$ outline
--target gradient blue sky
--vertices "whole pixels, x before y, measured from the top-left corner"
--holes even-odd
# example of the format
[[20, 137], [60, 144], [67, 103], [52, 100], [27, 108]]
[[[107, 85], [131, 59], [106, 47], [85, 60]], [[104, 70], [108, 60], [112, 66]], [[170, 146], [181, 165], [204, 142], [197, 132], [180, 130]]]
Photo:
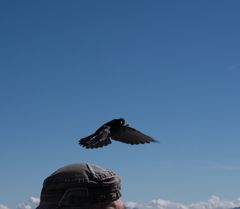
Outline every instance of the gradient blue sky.
[[[229, 1], [216, 0], [212, 1], [158, 1], [154, 0], [92, 1], [45, 1], [4, 1], [0, 2], [0, 58], [0, 128], [0, 162], [1, 166], [0, 179], [0, 203], [12, 208], [32, 196], [39, 197], [43, 179], [56, 169], [66, 164], [76, 162], [89, 162], [113, 169], [122, 176], [123, 192], [123, 201], [142, 201], [160, 198], [189, 203], [194, 201], [205, 200], [214, 194], [227, 199], [239, 199], [240, 151], [240, 37], [240, 1], [235, 0]], [[117, 117], [125, 117], [127, 123], [159, 140], [160, 144], [132, 146], [115, 142], [110, 146], [97, 150], [86, 150], [78, 146], [78, 139], [91, 133], [103, 123]]]

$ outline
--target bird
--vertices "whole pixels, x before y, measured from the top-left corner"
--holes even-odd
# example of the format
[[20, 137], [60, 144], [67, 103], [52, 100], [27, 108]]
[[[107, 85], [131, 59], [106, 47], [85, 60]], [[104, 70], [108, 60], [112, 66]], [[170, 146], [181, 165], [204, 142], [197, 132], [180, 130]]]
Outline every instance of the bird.
[[79, 145], [84, 147], [88, 149], [99, 148], [111, 144], [111, 139], [114, 140], [133, 145], [140, 144], [142, 144], [154, 142], [158, 142], [158, 141], [149, 136], [146, 135], [135, 129], [131, 127], [130, 128], [128, 124], [125, 124], [125, 120], [124, 118], [120, 118], [118, 119], [114, 119], [104, 124], [99, 128], [92, 134], [79, 140]]

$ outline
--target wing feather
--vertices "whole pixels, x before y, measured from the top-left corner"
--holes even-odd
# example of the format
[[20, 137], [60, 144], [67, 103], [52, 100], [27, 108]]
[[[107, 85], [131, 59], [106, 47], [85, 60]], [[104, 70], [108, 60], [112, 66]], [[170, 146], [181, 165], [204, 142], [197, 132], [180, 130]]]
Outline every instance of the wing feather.
[[105, 146], [109, 144], [111, 144], [110, 135], [109, 137], [110, 132], [110, 128], [109, 126], [105, 126], [101, 131], [98, 131], [91, 135], [87, 137], [80, 139], [79, 142], [80, 145], [86, 148], [96, 148]]
[[116, 130], [112, 131], [111, 136], [112, 139], [123, 142], [129, 144], [141, 144], [153, 142], [158, 142], [152, 138], [153, 137], [148, 136], [137, 130], [128, 126], [122, 126]]

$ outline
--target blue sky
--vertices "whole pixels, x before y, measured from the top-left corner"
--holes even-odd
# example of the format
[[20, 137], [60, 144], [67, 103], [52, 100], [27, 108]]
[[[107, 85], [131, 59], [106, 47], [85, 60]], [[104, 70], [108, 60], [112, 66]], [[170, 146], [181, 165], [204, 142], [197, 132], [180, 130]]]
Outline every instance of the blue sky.
[[[188, 204], [192, 202], [205, 201], [212, 197], [220, 197], [227, 200], [237, 200], [240, 196], [239, 192], [240, 156], [240, 132], [239, 128], [240, 120], [240, 26], [240, 1], [154, 1], [133, 0], [129, 1], [13, 1], [0, 2], [0, 24], [1, 28], [0, 51], [0, 116], [0, 145], [1, 149], [0, 156], [1, 172], [0, 205], [13, 209], [20, 203], [28, 201], [29, 197], [39, 197], [43, 179], [58, 168], [68, 163], [81, 162], [89, 162], [113, 169], [122, 176], [123, 200], [144, 203], [159, 198]], [[103, 123], [117, 117], [124, 117], [127, 123], [160, 141], [160, 144], [131, 146], [117, 142], [102, 149], [94, 150], [86, 150], [78, 146], [78, 139], [91, 133]]]

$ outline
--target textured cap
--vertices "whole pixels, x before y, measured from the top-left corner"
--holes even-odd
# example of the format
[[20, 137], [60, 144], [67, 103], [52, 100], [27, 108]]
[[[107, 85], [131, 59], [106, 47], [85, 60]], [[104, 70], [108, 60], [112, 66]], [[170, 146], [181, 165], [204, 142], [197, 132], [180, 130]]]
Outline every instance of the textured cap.
[[82, 163], [80, 164], [73, 164], [65, 166], [59, 169], [52, 174], [44, 180], [40, 201], [40, 205], [35, 209], [47, 209], [74, 208], [80, 207], [84, 203], [92, 203], [112, 201], [119, 199], [121, 195], [120, 190], [120, 177], [115, 174], [114, 172], [91, 164]]

